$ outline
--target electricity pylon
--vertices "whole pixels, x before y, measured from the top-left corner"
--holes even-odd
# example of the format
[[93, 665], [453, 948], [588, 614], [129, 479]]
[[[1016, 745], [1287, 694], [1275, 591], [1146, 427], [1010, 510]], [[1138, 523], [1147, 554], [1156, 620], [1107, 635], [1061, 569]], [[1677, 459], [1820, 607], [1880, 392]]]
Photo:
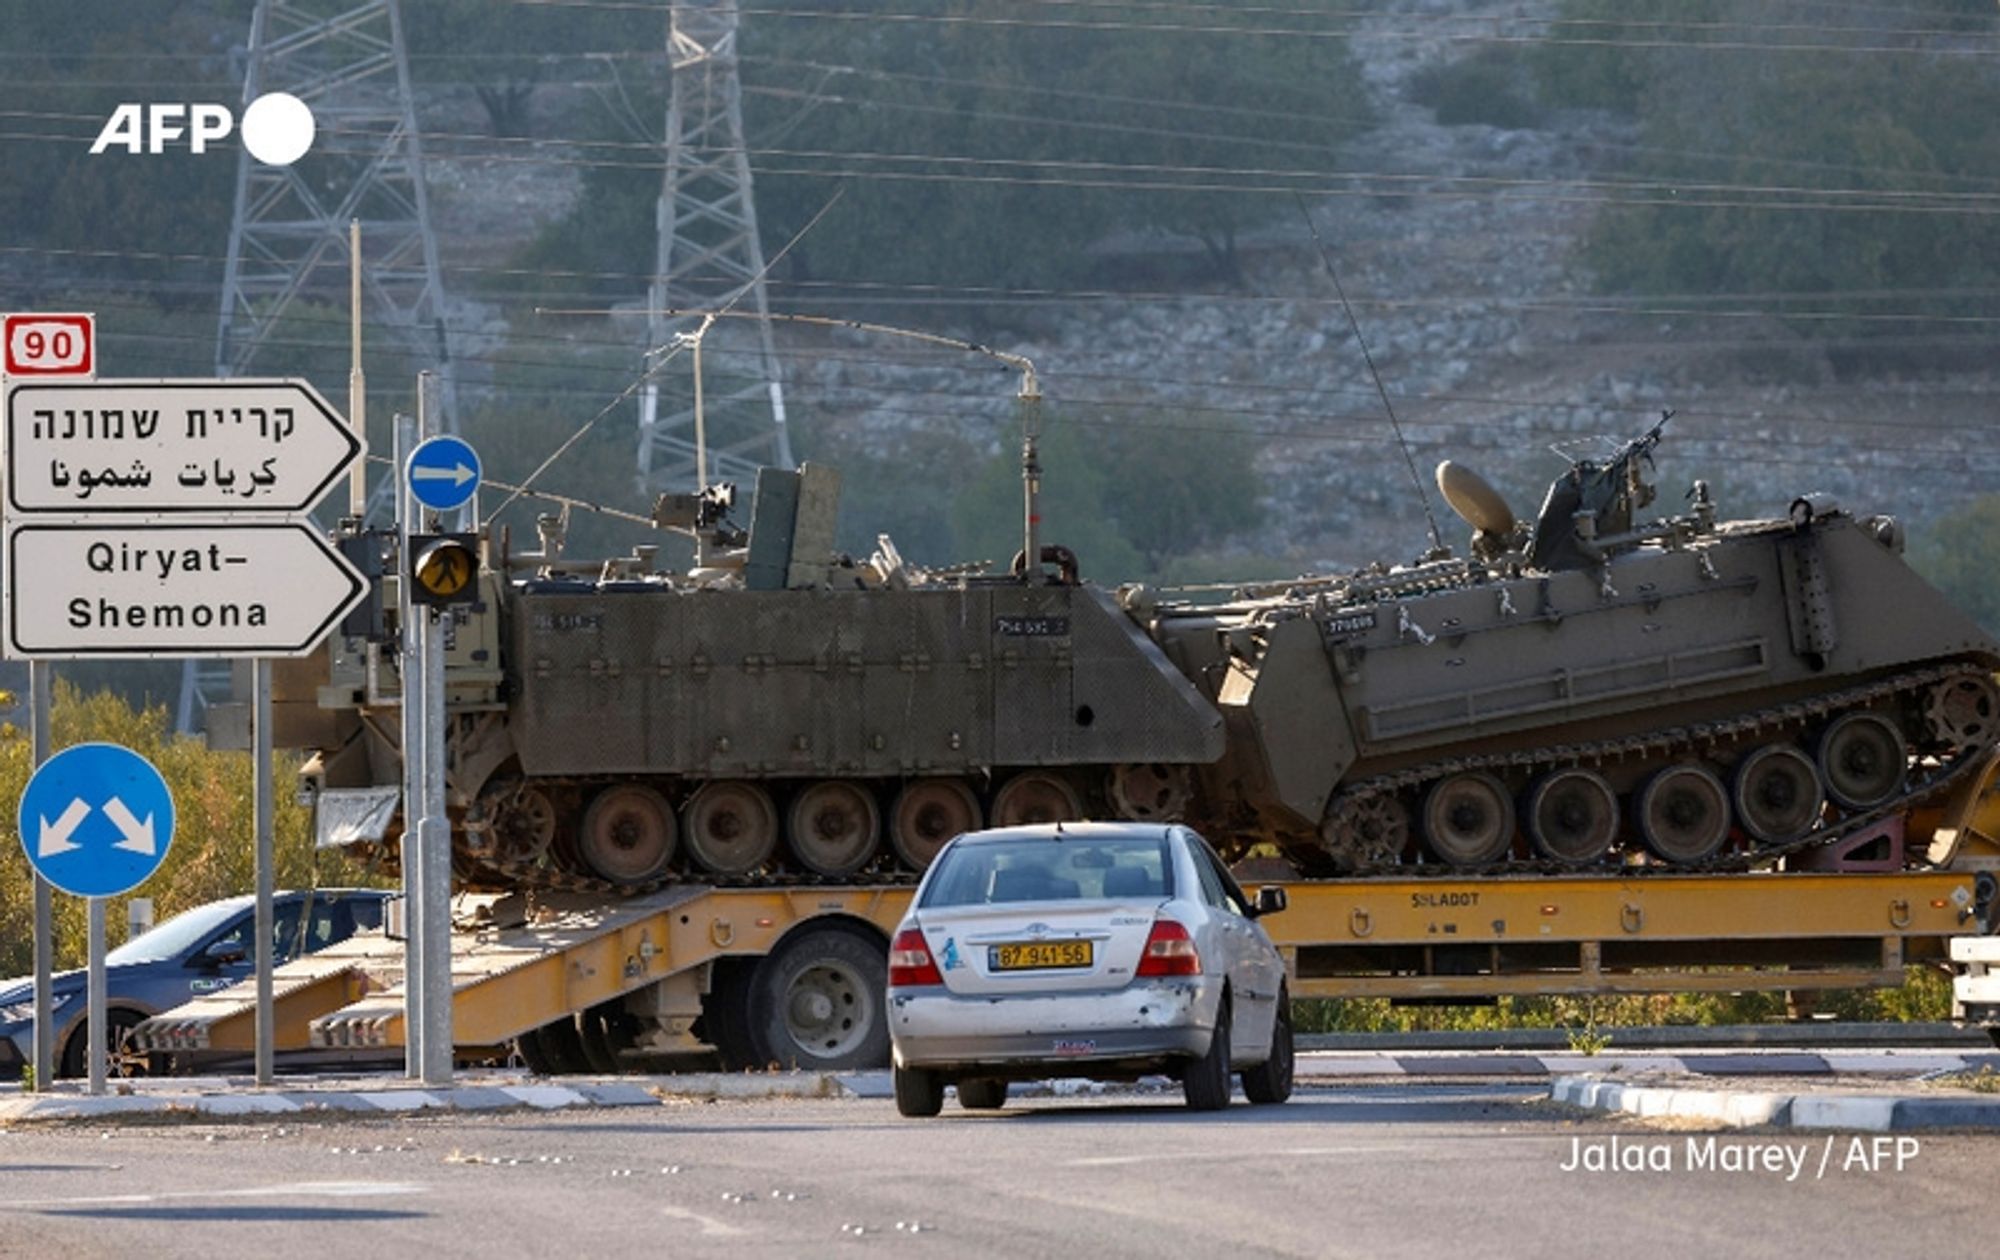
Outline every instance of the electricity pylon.
[[[345, 306], [350, 266], [349, 224], [361, 221], [361, 288], [375, 324], [406, 344], [415, 370], [428, 368], [438, 376], [444, 429], [455, 432], [456, 393], [436, 238], [428, 206], [399, 0], [258, 0], [253, 12], [245, 64], [243, 105], [271, 92], [286, 92], [307, 103], [318, 125], [309, 153], [288, 166], [268, 166], [240, 152], [218, 327], [216, 375], [240, 376], [271, 355], [271, 337], [299, 300], [316, 295]], [[184, 671], [176, 724], [185, 732], [210, 702], [228, 694], [228, 665], [209, 671], [189, 662]]]
[[[751, 479], [759, 465], [794, 466], [764, 281], [765, 261], [758, 233], [745, 143], [736, 47], [738, 0], [677, 0], [671, 5], [668, 50], [673, 77], [665, 131], [665, 171], [657, 215], [657, 261], [648, 301], [647, 381], [640, 396], [638, 461], [642, 484], [691, 484], [697, 460], [693, 408], [660, 415], [659, 385], [676, 374], [664, 359], [702, 324], [702, 313], [730, 309], [757, 318], [717, 321], [704, 333], [707, 365], [724, 367], [725, 378], [705, 391], [710, 470], [722, 476]], [[668, 315], [672, 309], [696, 312], [685, 316]]]

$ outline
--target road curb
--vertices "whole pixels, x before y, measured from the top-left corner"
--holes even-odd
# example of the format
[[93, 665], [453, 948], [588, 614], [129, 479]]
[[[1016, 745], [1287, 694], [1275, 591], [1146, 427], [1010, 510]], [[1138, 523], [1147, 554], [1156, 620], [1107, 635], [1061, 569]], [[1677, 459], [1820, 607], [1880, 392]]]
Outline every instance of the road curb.
[[558, 1110], [572, 1108], [657, 1107], [672, 1102], [793, 1098], [806, 1099], [880, 1096], [870, 1074], [793, 1073], [695, 1074], [670, 1077], [492, 1083], [472, 1081], [449, 1088], [356, 1088], [351, 1082], [329, 1089], [285, 1088], [270, 1090], [224, 1085], [214, 1090], [136, 1090], [132, 1093], [95, 1096], [73, 1093], [24, 1094], [0, 1100], [0, 1125], [121, 1119], [226, 1118], [331, 1113], [390, 1116], [442, 1111]]
[[1551, 1081], [1550, 1098], [1555, 1102], [1587, 1110], [1631, 1115], [1644, 1119], [1692, 1120], [1729, 1128], [1769, 1127], [1782, 1129], [1893, 1132], [1946, 1129], [2000, 1129], [2000, 1098], [1966, 1095], [1930, 1097], [1830, 1093], [1813, 1091], [1782, 1092], [1722, 1089], [1676, 1084], [1626, 1084], [1589, 1076], [1560, 1076]]

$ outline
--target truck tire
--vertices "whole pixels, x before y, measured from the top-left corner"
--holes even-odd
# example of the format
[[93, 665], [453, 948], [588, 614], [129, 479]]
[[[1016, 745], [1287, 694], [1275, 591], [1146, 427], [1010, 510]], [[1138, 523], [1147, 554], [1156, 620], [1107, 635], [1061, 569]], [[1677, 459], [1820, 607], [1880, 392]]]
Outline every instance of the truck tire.
[[711, 976], [709, 993], [704, 998], [700, 1036], [714, 1048], [724, 1070], [735, 1072], [757, 1070], [767, 1066], [768, 1058], [763, 1056], [750, 1033], [748, 1007], [750, 989], [754, 981], [758, 959], [727, 957], [716, 960]]
[[886, 1011], [887, 953], [885, 942], [840, 926], [804, 929], [788, 939], [756, 968], [749, 992], [749, 1034], [766, 1061], [785, 1069], [822, 1070], [878, 1069], [889, 1064], [890, 1044]]
[[[522, 1058], [534, 1070], [546, 1075], [570, 1075], [583, 1074], [591, 1070], [585, 1055], [574, 1016], [563, 1016], [521, 1036]], [[539, 1060], [542, 1066], [534, 1067]]]

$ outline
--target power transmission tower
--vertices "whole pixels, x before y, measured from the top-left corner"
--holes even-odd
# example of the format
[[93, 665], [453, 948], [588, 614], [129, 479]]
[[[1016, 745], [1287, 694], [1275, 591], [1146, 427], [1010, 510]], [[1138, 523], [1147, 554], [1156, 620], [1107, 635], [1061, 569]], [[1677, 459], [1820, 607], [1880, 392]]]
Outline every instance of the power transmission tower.
[[704, 391], [711, 472], [725, 477], [752, 478], [758, 465], [794, 466], [764, 281], [765, 261], [758, 233], [744, 133], [736, 47], [738, 0], [677, 0], [671, 5], [668, 42], [672, 79], [665, 134], [665, 172], [658, 207], [658, 252], [648, 306], [647, 382], [640, 396], [638, 463], [644, 484], [691, 484], [696, 463], [692, 407], [662, 417], [658, 387], [675, 369], [660, 367], [677, 340], [701, 326], [701, 316], [675, 317], [665, 313], [675, 308], [707, 313], [729, 309], [756, 315], [753, 321], [718, 320], [705, 334], [705, 365], [724, 368], [723, 379]]
[[[439, 379], [444, 428], [455, 432], [456, 395], [437, 245], [429, 211], [399, 0], [258, 0], [253, 12], [244, 73], [244, 106], [269, 92], [287, 92], [308, 104], [318, 131], [309, 153], [288, 166], [268, 166], [240, 152], [218, 327], [215, 374], [224, 378], [248, 373], [296, 302], [313, 295], [345, 308], [350, 268], [349, 224], [362, 222], [362, 290], [374, 324], [404, 342], [416, 369], [432, 370]], [[184, 671], [177, 717], [179, 729], [189, 730], [210, 701], [227, 695], [228, 669], [200, 669], [190, 661]], [[383, 478], [369, 504], [378, 511], [393, 478]]]

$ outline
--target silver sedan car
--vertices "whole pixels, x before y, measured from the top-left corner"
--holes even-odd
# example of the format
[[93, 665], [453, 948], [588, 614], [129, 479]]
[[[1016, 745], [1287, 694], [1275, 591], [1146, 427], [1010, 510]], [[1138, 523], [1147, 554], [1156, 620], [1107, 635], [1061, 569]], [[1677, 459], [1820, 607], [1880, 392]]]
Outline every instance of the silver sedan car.
[[1282, 1103], [1292, 1091], [1293, 1039], [1283, 959], [1256, 918], [1285, 908], [1284, 889], [1269, 886], [1249, 901], [1201, 836], [1181, 825], [1064, 822], [967, 833], [951, 841], [931, 864], [892, 943], [888, 989], [896, 1102], [903, 1116], [938, 1115], [949, 1083], [967, 1109], [1002, 1107], [1010, 1081], [1064, 1076], [1127, 1080], [1161, 1072], [1181, 1080], [1188, 1107], [1205, 1110], [1225, 1107], [1237, 1073], [1251, 1103]]

